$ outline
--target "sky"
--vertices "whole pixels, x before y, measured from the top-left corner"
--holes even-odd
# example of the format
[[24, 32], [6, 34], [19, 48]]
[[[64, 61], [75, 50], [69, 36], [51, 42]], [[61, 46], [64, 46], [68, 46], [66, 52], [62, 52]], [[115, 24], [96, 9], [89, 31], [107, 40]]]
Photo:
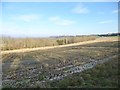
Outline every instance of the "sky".
[[83, 35], [98, 34], [109, 33], [118, 32], [118, 3], [116, 2], [2, 2], [2, 20], [0, 21], [0, 25], [2, 22], [2, 35], [10, 36], [15, 37], [44, 37], [51, 36], [70, 35]]

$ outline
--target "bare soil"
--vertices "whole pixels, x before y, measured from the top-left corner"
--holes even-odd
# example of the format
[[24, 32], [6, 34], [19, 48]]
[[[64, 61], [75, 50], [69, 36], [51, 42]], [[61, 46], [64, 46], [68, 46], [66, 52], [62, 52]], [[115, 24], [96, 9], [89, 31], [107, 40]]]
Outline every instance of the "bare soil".
[[[3, 76], [2, 74], [3, 87], [20, 87], [18, 88], [25, 87], [25, 88], [32, 87], [38, 87], [36, 86], [43, 87], [48, 87], [49, 84], [43, 83], [51, 81], [54, 77], [59, 76], [64, 77], [64, 74], [68, 71], [80, 66], [83, 66], [91, 62], [97, 62], [101, 60], [105, 60], [105, 58], [109, 58], [107, 60], [111, 57], [113, 56], [117, 56], [118, 54], [118, 47], [119, 43], [117, 38], [99, 38], [99, 39], [92, 41], [83, 42], [75, 44], [65, 45], [59, 46], [55, 46], [58, 48], [52, 47], [50, 47], [54, 49], [50, 49], [49, 47], [43, 48], [45, 49], [40, 48], [30, 51], [19, 50], [17, 51], [7, 51], [2, 52], [2, 68]], [[59, 79], [63, 79], [65, 78], [61, 78]], [[15, 53], [18, 52], [20, 53]]]

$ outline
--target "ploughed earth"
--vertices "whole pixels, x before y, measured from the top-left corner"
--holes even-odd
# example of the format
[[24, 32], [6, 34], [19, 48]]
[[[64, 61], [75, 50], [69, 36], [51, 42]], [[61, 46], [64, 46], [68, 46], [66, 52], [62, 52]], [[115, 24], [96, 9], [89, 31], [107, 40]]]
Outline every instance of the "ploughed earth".
[[34, 87], [41, 86], [39, 87], [46, 85], [46, 83], [54, 80], [61, 80], [70, 75], [75, 73], [79, 73], [85, 70], [92, 68], [98, 64], [101, 64], [117, 56], [118, 54], [118, 41], [110, 41], [108, 42], [99, 42], [83, 45], [72, 46], [66, 47], [52, 48], [54, 49], [39, 50], [27, 52], [12, 53], [4, 54], [2, 56], [2, 73], [3, 71], [2, 78], [2, 83], [3, 87], [28, 87]]

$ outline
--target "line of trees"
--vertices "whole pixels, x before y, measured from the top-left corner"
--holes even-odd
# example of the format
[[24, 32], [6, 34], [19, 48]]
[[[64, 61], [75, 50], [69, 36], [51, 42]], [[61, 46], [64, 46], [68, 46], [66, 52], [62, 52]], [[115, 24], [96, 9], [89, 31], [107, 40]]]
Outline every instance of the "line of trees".
[[110, 33], [106, 34], [101, 34], [97, 36], [103, 36], [107, 37], [112, 36], [120, 36], [120, 33]]

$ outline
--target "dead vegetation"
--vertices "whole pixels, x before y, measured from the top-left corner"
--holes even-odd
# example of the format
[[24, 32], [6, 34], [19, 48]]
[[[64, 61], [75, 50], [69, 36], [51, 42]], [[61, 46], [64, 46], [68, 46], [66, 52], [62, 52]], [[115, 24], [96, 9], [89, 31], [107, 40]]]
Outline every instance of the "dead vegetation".
[[[3, 80], [3, 87], [27, 87], [52, 87], [52, 85], [48, 83], [50, 83], [52, 79], [58, 76], [64, 77], [65, 73], [73, 68], [84, 65], [87, 63], [94, 61], [98, 61], [105, 58], [118, 54], [118, 41], [112, 40], [114, 41], [104, 42], [99, 42], [83, 45], [72, 46], [66, 47], [61, 47], [52, 49], [38, 50], [29, 52], [19, 53], [14, 53], [4, 54], [2, 55], [3, 59], [2, 58]], [[61, 77], [60, 79], [62, 79]]]
[[2, 51], [7, 50], [12, 50], [26, 48], [33, 48], [40, 47], [53, 46], [62, 45], [74, 43], [85, 41], [92, 40], [94, 40], [98, 37], [96, 36], [76, 36], [72, 37], [66, 37], [52, 38], [18, 38], [6, 37], [2, 37], [1, 40], [2, 40], [1, 45], [1, 49]]

